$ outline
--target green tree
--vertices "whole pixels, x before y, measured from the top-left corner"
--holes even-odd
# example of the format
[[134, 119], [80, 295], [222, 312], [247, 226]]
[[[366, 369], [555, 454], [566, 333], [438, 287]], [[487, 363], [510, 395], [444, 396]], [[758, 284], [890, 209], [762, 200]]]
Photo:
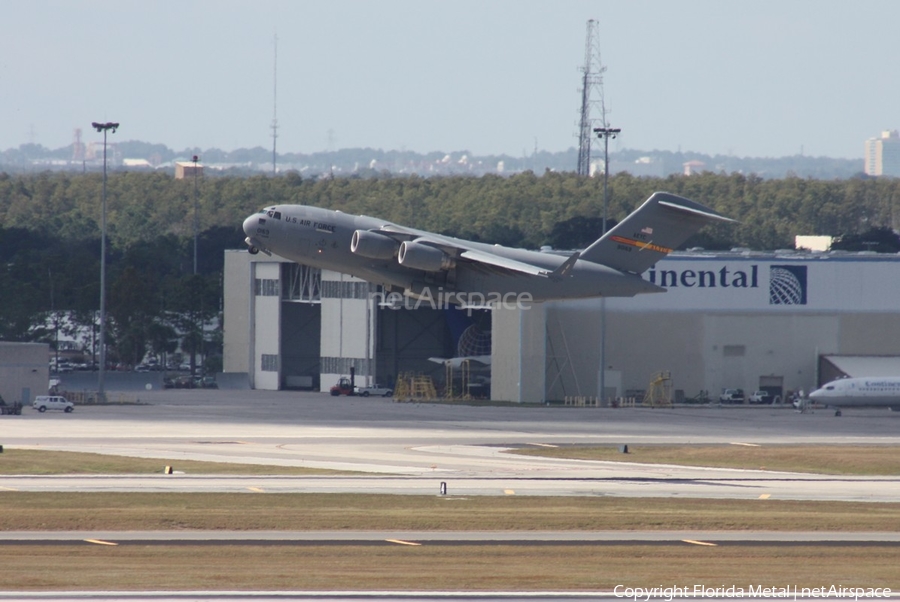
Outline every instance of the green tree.
[[170, 323], [180, 335], [182, 351], [188, 355], [192, 374], [197, 366], [197, 357], [206, 354], [205, 325], [219, 314], [219, 303], [221, 286], [217, 275], [208, 276], [191, 274], [180, 277], [168, 283], [169, 289], [167, 311]]
[[159, 308], [156, 302], [157, 297], [154, 293], [156, 285], [146, 273], [142, 273], [133, 266], [127, 266], [115, 279], [109, 291], [109, 315], [112, 320], [113, 347], [119, 360], [130, 365], [138, 364], [147, 352], [148, 332], [150, 326], [159, 314]]
[[871, 251], [881, 253], [890, 253], [895, 254], [900, 252], [900, 236], [890, 228], [884, 227], [877, 228], [872, 228], [862, 233], [856, 234], [850, 234], [840, 237], [832, 243], [831, 248], [834, 250], [857, 251]]

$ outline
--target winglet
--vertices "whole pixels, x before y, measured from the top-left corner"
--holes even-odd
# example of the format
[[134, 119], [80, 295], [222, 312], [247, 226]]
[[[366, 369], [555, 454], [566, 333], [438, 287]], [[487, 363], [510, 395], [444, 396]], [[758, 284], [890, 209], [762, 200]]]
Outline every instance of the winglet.
[[549, 277], [554, 280], [559, 280], [564, 277], [569, 276], [574, 268], [575, 264], [579, 258], [581, 253], [580, 252], [576, 252], [549, 274]]

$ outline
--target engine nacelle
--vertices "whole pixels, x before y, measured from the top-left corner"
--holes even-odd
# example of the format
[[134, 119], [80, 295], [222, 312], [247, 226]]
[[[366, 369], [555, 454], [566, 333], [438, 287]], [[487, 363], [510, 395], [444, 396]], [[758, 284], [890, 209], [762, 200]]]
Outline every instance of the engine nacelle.
[[406, 241], [400, 244], [398, 256], [399, 264], [407, 268], [416, 269], [432, 272], [451, 269], [454, 264], [453, 259], [438, 248], [425, 244], [414, 241]]
[[369, 231], [363, 230], [356, 230], [352, 236], [350, 248], [353, 253], [369, 258], [378, 259], [389, 259], [396, 255], [399, 247], [398, 243], [393, 238]]

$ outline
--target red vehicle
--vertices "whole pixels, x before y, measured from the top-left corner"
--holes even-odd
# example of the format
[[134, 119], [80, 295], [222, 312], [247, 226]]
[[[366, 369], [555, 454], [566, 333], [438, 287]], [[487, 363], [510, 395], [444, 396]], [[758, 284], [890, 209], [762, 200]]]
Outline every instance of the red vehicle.
[[350, 378], [346, 377], [341, 377], [336, 385], [332, 386], [329, 393], [333, 396], [346, 395], [348, 396], [355, 395], [355, 388]]

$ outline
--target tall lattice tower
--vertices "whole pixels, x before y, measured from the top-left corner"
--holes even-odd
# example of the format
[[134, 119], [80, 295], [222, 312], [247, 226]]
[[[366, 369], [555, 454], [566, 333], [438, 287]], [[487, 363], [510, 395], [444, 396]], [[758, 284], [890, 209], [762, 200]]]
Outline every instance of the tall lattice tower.
[[593, 137], [593, 128], [595, 124], [599, 127], [606, 127], [606, 111], [603, 92], [603, 80], [602, 75], [606, 69], [601, 62], [599, 42], [599, 26], [597, 21], [592, 19], [587, 21], [584, 65], [582, 69], [582, 98], [579, 127], [579, 145], [577, 173], [586, 176], [590, 174], [591, 148]]

